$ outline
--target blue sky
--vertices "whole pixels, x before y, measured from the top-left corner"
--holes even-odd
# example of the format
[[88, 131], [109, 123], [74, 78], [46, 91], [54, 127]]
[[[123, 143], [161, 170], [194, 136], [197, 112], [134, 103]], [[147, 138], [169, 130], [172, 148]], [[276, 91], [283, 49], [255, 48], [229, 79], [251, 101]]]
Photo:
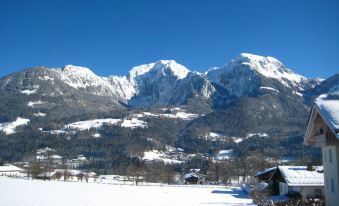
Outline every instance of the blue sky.
[[0, 77], [19, 70], [35, 66], [61, 67], [67, 64], [81, 65], [91, 68], [96, 74], [105, 76], [114, 74], [125, 75], [132, 66], [153, 62], [162, 59], [173, 59], [192, 70], [203, 71], [214, 66], [222, 66], [242, 52], [247, 52], [267, 56], [274, 56], [296, 72], [309, 77], [328, 77], [339, 71], [339, 1], [315, 0], [278, 0], [274, 1], [252, 0], [208, 0], [204, 1], [194, 0], [190, 1], [178, 0], [124, 0], [108, 1], [100, 0], [96, 1], [88, 0], [39, 0], [0, 0]]

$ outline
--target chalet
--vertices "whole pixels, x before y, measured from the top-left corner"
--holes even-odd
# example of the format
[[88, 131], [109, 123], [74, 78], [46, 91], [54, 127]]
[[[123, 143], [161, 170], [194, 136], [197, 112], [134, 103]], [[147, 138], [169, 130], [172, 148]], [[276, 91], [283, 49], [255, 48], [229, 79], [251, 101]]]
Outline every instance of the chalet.
[[315, 101], [311, 110], [308, 121], [307, 128], [304, 138], [304, 145], [311, 145], [323, 148], [322, 149], [322, 159], [324, 168], [325, 188], [325, 196], [326, 206], [334, 206], [338, 205], [339, 201], [339, 99], [338, 94], [326, 94], [324, 95], [320, 95]]
[[271, 195], [300, 195], [304, 201], [308, 201], [315, 198], [319, 199], [323, 199], [324, 181], [324, 176], [323, 172], [322, 167], [291, 166], [290, 166], [280, 166], [276, 167], [270, 168], [256, 174], [255, 177], [260, 181], [267, 182], [270, 186], [270, 191]]
[[78, 155], [77, 158], [69, 160], [66, 161], [67, 168], [68, 167], [73, 169], [77, 168], [82, 165], [88, 163], [88, 159], [83, 155]]
[[10, 164], [6, 164], [2, 166], [0, 166], [0, 176], [20, 176], [20, 173], [21, 175], [23, 171], [24, 170], [16, 166]]
[[190, 169], [189, 173], [186, 173], [184, 176], [185, 185], [186, 184], [203, 184], [205, 181], [205, 175], [204, 175], [200, 173], [200, 169]]

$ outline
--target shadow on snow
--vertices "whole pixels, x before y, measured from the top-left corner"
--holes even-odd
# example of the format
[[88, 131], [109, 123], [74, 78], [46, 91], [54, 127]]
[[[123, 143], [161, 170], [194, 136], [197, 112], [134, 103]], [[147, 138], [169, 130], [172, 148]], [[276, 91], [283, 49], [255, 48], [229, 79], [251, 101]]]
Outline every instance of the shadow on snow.
[[232, 189], [230, 190], [214, 190], [210, 193], [221, 194], [227, 194], [231, 195], [236, 198], [247, 199], [251, 199], [251, 196], [247, 194], [243, 191], [240, 189]]

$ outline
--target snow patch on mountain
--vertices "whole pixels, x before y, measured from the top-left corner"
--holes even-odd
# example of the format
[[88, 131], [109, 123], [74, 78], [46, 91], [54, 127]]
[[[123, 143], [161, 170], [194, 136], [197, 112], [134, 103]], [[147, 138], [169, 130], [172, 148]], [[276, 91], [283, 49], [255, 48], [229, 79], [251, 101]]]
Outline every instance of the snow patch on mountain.
[[222, 134], [216, 133], [214, 132], [210, 132], [209, 135], [209, 137], [216, 138], [223, 136]]
[[152, 150], [150, 151], [145, 151], [144, 154], [143, 160], [148, 161], [162, 161], [166, 164], [178, 164], [182, 163], [182, 161], [174, 159], [173, 159], [165, 153], [161, 152], [157, 150]]
[[39, 112], [37, 113], [32, 114], [37, 117], [43, 117], [47, 115], [46, 113]]
[[189, 113], [183, 112], [178, 112], [174, 114], [160, 114], [160, 117], [164, 117], [176, 119], [191, 120], [196, 118], [200, 115], [196, 114]]
[[2, 131], [7, 135], [15, 133], [16, 131], [15, 132], [16, 127], [23, 125], [27, 125], [30, 120], [28, 119], [23, 118], [19, 117], [15, 120], [16, 121], [4, 123], [0, 123], [0, 131]]
[[29, 101], [27, 104], [28, 107], [35, 107], [37, 105], [41, 105], [47, 103], [40, 100], [37, 101]]
[[236, 143], [237, 144], [243, 141], [244, 139], [245, 138], [237, 137], [232, 137], [232, 138], [235, 144]]
[[34, 85], [32, 90], [26, 89], [21, 91], [22, 94], [30, 95], [36, 93], [39, 87], [39, 85]]
[[101, 137], [100, 133], [96, 133], [92, 135], [94, 138], [100, 138]]
[[254, 136], [263, 137], [268, 137], [268, 134], [266, 133], [249, 133], [248, 135], [247, 133], [246, 139], [250, 138]]
[[278, 92], [280, 91], [271, 87], [259, 87], [259, 89], [265, 90], [276, 91], [274, 92]]
[[72, 123], [65, 125], [65, 129], [70, 130], [88, 130], [92, 128], [99, 128], [103, 126], [105, 124], [111, 125], [115, 125], [122, 121], [120, 120], [122, 119], [116, 119], [109, 118], [105, 119], [97, 119], [82, 121]]
[[146, 128], [147, 126], [147, 122], [140, 120], [136, 118], [133, 118], [129, 119], [124, 119], [121, 125], [121, 127], [128, 127], [133, 129], [136, 128]]
[[185, 111], [178, 107], [176, 107], [174, 108], [168, 109], [164, 108], [160, 109], [163, 111], [167, 111], [168, 110], [172, 112], [168, 113], [158, 113], [144, 112], [131, 115], [136, 118], [149, 117], [158, 117], [175, 119], [190, 120], [192, 120], [199, 117], [199, 114], [189, 113], [185, 112]]

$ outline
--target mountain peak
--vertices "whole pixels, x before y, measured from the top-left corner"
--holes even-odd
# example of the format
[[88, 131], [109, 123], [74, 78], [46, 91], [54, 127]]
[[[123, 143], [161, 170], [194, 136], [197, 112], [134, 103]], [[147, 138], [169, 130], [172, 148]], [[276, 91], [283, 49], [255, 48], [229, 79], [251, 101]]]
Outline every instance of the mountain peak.
[[156, 62], [154, 66], [155, 69], [160, 70], [170, 70], [172, 74], [180, 79], [181, 79], [185, 78], [190, 71], [185, 67], [183, 65], [179, 64], [174, 60], [161, 60], [157, 62]]
[[133, 67], [130, 71], [129, 74], [130, 77], [134, 78], [140, 75], [143, 75], [149, 72], [153, 71], [157, 73], [161, 73], [163, 74], [169, 71], [175, 76], [179, 79], [181, 79], [185, 78], [190, 71], [185, 67], [183, 65], [179, 64], [174, 60], [160, 60], [156, 62]]
[[240, 53], [236, 59], [232, 61], [239, 62], [258, 62], [266, 64], [268, 63], [275, 64], [280, 66], [284, 66], [279, 60], [273, 57], [269, 56], [266, 57], [254, 54], [248, 53]]
[[86, 75], [95, 75], [90, 69], [86, 67], [70, 65], [67, 65], [65, 66], [61, 69], [63, 73], [71, 74], [80, 73]]
[[231, 62], [226, 66], [232, 70], [239, 67], [236, 66], [240, 64], [248, 66], [251, 69], [256, 71], [266, 77], [270, 78], [274, 78], [279, 80], [286, 85], [287, 84], [285, 81], [286, 79], [290, 81], [295, 83], [299, 83], [304, 80], [306, 79], [306, 78], [300, 75], [296, 74], [292, 71], [283, 65], [280, 61], [273, 57], [268, 56], [266, 57], [248, 53], [241, 53], [236, 59], [231, 61]]

